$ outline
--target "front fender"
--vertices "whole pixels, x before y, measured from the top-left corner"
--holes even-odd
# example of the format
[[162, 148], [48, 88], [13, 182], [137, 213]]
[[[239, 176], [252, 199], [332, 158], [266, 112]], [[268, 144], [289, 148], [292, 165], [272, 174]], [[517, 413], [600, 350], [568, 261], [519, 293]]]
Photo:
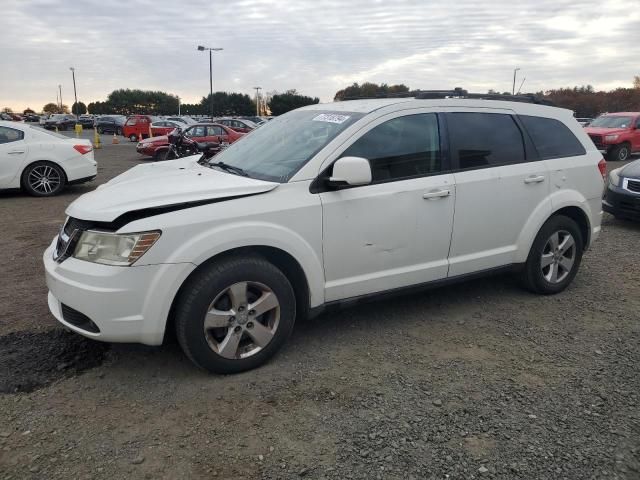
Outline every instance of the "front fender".
[[165, 262], [170, 263], [190, 262], [199, 265], [217, 255], [237, 248], [259, 246], [276, 248], [289, 254], [298, 262], [304, 272], [309, 286], [311, 307], [317, 306], [324, 303], [324, 273], [321, 257], [321, 247], [317, 250], [299, 234], [283, 226], [259, 221], [245, 221], [245, 222], [223, 225], [206, 230], [188, 239], [172, 252]]

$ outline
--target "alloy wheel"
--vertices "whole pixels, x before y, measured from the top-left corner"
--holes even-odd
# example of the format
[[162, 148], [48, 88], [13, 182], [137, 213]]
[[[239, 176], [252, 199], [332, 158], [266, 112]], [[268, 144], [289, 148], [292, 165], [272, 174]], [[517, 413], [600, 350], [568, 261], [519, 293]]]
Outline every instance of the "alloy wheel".
[[54, 167], [47, 165], [41, 165], [34, 168], [29, 172], [28, 181], [31, 188], [38, 193], [46, 195], [55, 191], [60, 187], [62, 180], [60, 173]]
[[254, 355], [266, 347], [272, 340], [278, 328], [280, 319], [280, 303], [274, 292], [266, 285], [256, 282], [238, 282], [224, 289], [210, 304], [204, 319], [204, 333], [209, 347], [217, 354], [228, 359], [243, 359]]
[[629, 156], [629, 149], [625, 147], [624, 147], [620, 149], [618, 153], [618, 160], [621, 161], [626, 161]]
[[574, 238], [571, 233], [565, 230], [560, 230], [553, 233], [546, 242], [541, 258], [541, 267], [543, 276], [549, 283], [556, 284], [561, 283], [570, 273], [574, 265], [576, 257], [576, 243]]

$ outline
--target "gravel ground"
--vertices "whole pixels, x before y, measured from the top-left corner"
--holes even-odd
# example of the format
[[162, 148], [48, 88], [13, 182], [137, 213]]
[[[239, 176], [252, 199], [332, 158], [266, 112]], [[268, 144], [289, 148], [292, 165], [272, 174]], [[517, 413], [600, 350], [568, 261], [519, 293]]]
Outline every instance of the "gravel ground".
[[131, 345], [101, 345], [62, 331], [47, 310], [41, 255], [63, 220], [65, 206], [76, 197], [140, 161], [131, 144], [125, 143], [96, 152], [100, 167], [97, 181], [50, 200], [35, 199], [14, 193], [0, 195], [0, 214], [5, 227], [0, 235], [0, 262], [5, 266], [0, 281], [0, 479], [136, 478], [399, 479], [640, 479], [640, 319], [640, 225], [604, 217], [602, 237], [585, 256], [579, 275], [567, 292], [551, 297], [534, 296], [518, 288], [510, 277], [495, 277], [356, 307], [299, 324], [285, 350], [263, 368], [235, 376], [212, 376], [195, 369], [174, 344], [156, 348]]

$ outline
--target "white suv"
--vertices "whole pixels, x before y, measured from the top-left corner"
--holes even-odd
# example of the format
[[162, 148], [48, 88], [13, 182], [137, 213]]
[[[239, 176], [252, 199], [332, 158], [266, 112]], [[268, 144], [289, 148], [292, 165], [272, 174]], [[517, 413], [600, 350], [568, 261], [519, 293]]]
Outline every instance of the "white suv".
[[600, 233], [604, 159], [569, 111], [533, 103], [468, 98], [421, 99], [417, 98], [371, 99], [308, 106], [277, 117], [205, 163], [195, 157], [137, 166], [73, 202], [67, 209], [68, 218], [59, 235], [44, 254], [50, 312], [69, 329], [96, 340], [160, 345], [171, 328], [187, 356], [200, 367], [217, 372], [238, 372], [261, 365], [283, 345], [292, 330], [295, 319], [320, 312], [328, 306], [346, 304], [384, 292], [439, 285], [499, 270], [515, 270], [527, 288], [546, 295], [564, 290], [577, 274], [583, 252]]

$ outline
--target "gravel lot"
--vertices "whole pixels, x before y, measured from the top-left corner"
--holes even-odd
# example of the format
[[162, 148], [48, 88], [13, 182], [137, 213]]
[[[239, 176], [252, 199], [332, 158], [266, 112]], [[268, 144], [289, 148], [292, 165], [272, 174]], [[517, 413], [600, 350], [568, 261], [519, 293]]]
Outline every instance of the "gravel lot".
[[41, 255], [64, 219], [64, 209], [74, 198], [141, 161], [132, 144], [125, 142], [96, 151], [100, 174], [94, 183], [79, 186], [54, 199], [35, 199], [16, 193], [0, 193], [0, 263], [4, 266], [0, 281], [0, 479], [138, 478], [427, 479], [640, 479], [640, 281], [640, 225], [604, 217], [602, 237], [585, 256], [580, 273], [568, 291], [553, 297], [537, 297], [518, 288], [510, 277], [496, 277], [361, 306], [299, 324], [287, 347], [265, 367], [235, 376], [213, 376], [195, 369], [173, 344], [158, 348], [98, 344], [62, 331], [48, 311]]

